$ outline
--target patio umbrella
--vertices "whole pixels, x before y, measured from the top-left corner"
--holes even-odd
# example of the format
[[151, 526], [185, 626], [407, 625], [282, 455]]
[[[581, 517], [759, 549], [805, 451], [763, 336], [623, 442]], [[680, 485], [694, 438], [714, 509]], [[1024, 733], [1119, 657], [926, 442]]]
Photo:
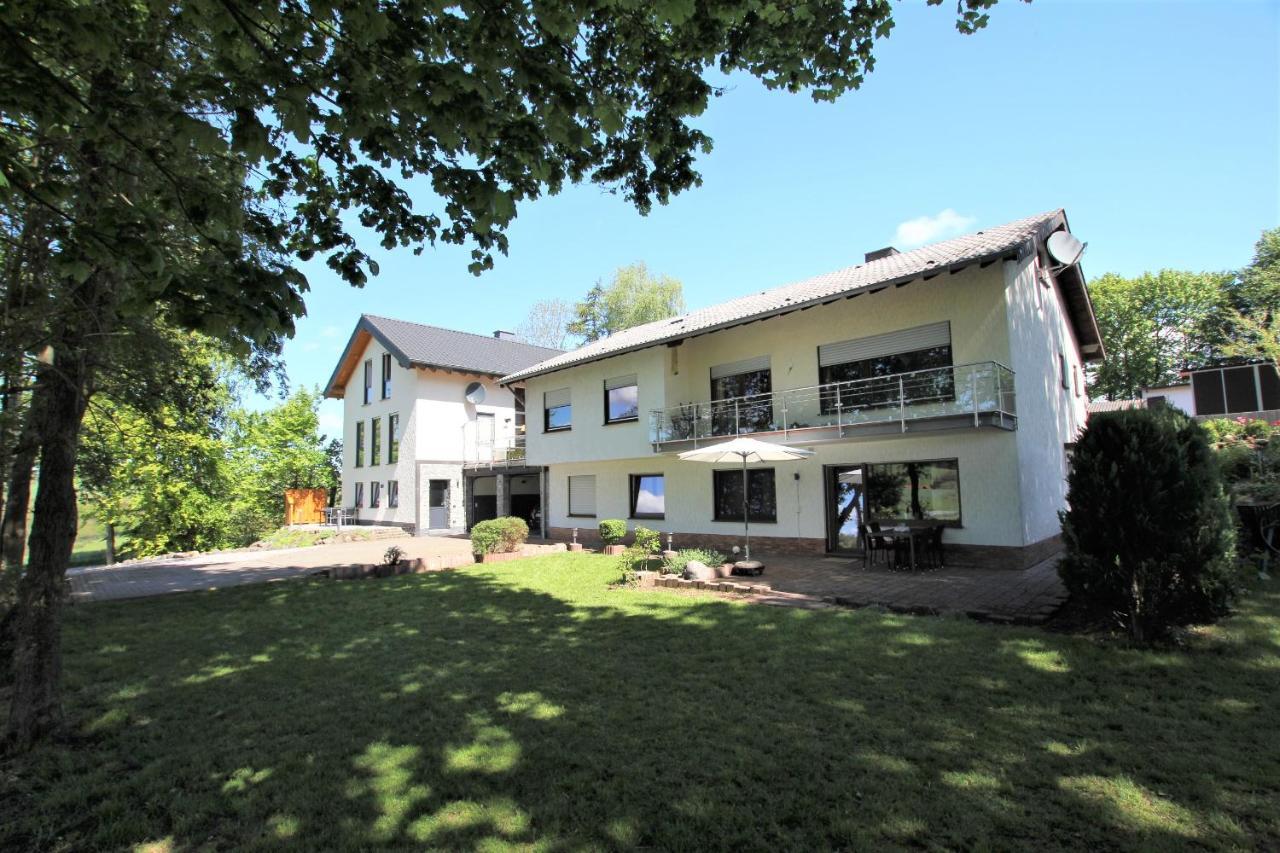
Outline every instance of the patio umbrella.
[[747, 468], [748, 462], [793, 461], [812, 456], [813, 451], [767, 442], [756, 439], [739, 437], [728, 441], [680, 453], [677, 457], [682, 460], [718, 464], [730, 461], [740, 461], [742, 466], [743, 508], [746, 559], [751, 560], [750, 549]]

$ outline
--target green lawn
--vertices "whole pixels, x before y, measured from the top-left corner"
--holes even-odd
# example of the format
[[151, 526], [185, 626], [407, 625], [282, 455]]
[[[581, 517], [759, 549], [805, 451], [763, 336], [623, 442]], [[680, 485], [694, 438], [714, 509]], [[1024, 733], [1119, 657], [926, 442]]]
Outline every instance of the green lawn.
[[1139, 651], [1041, 631], [862, 611], [802, 612], [669, 593], [609, 590], [615, 561], [590, 555], [559, 555], [431, 575], [365, 582], [302, 582], [71, 608], [65, 641], [68, 711], [81, 738], [0, 766], [0, 849], [219, 849], [520, 848], [570, 850], [642, 847], [652, 849], [1275, 849], [1280, 843], [1280, 596], [1273, 581], [1225, 625], [1198, 634], [1189, 652]]

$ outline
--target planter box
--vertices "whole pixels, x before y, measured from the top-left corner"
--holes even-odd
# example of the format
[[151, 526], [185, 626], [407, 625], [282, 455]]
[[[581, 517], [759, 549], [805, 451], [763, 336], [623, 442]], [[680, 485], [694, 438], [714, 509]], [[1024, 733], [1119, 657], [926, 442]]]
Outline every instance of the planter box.
[[568, 543], [567, 548], [568, 552], [581, 552], [585, 549], [582, 543]]
[[476, 563], [495, 563], [508, 561], [520, 558], [523, 555], [517, 551], [512, 552], [498, 552], [479, 554], [473, 555]]
[[624, 545], [606, 545], [603, 549], [603, 553], [608, 556], [620, 556], [625, 552], [626, 548]]

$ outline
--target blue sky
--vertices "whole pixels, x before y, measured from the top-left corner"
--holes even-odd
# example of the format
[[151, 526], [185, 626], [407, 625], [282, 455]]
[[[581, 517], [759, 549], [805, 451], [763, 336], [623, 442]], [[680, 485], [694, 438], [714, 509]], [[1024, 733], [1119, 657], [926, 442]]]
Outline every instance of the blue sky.
[[[599, 187], [582, 186], [524, 205], [510, 231], [511, 253], [479, 279], [468, 274], [466, 251], [447, 246], [422, 253], [373, 251], [382, 273], [362, 290], [349, 288], [318, 263], [305, 266], [312, 288], [297, 334], [284, 351], [293, 384], [324, 384], [361, 311], [484, 333], [517, 327], [532, 302], [553, 296], [574, 300], [620, 265], [636, 261], [682, 280], [688, 306], [697, 307], [857, 263], [865, 251], [892, 244], [908, 249], [906, 236], [942, 238], [1063, 206], [1075, 233], [1090, 244], [1082, 264], [1088, 277], [1163, 268], [1232, 269], [1247, 263], [1259, 232], [1280, 222], [1280, 2], [1132, 2], [1036, 0], [1032, 5], [1004, 0], [993, 11], [989, 28], [966, 38], [953, 30], [954, 4], [895, 3], [897, 26], [876, 50], [877, 64], [862, 89], [833, 104], [815, 104], [806, 96], [769, 92], [750, 78], [735, 79], [697, 124], [715, 139], [715, 150], [699, 160], [704, 183], [644, 217]], [[340, 404], [329, 402], [322, 408], [322, 428], [332, 433], [340, 422]], [[434, 199], [425, 192], [414, 202], [428, 210]]]

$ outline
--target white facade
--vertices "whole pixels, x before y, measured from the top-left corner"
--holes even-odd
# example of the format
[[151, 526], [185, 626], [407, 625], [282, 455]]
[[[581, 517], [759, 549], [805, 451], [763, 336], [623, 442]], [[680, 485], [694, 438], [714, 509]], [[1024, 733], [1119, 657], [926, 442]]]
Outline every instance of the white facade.
[[[828, 537], [828, 475], [823, 466], [958, 460], [962, 524], [947, 531], [947, 543], [1025, 548], [1055, 537], [1065, 495], [1066, 451], [1086, 419], [1082, 360], [1059, 288], [1040, 279], [1040, 260], [1034, 255], [965, 269], [734, 327], [562, 369], [527, 379], [528, 461], [549, 467], [548, 524], [559, 532], [569, 528], [594, 529], [599, 519], [630, 517], [632, 475], [663, 474], [665, 485], [665, 517], [637, 519], [631, 522], [662, 531], [683, 534], [736, 536], [743, 525], [714, 519], [712, 466], [678, 461], [674, 453], [687, 447], [653, 447], [648, 417], [651, 410], [712, 399], [712, 367], [767, 357], [774, 393], [820, 385], [818, 346], [943, 322], [949, 323], [953, 366], [992, 362], [1013, 368], [1017, 429], [978, 427], [852, 435], [808, 444], [803, 430], [786, 435], [768, 432], [768, 438], [816, 451], [812, 459], [769, 466], [775, 468], [776, 522], [752, 522], [752, 535], [807, 544], [811, 550]], [[605, 424], [604, 385], [609, 379], [636, 375], [641, 419], [624, 424]], [[595, 517], [576, 517], [569, 514], [568, 477], [595, 475]], [[543, 429], [543, 399], [562, 397], [566, 389], [571, 400], [572, 428], [563, 432]]]
[[[433, 527], [429, 503], [429, 480], [448, 480], [446, 529], [460, 530], [465, 526], [463, 464], [489, 459], [513, 443], [516, 432], [516, 403], [512, 391], [499, 385], [493, 376], [400, 365], [392, 353], [390, 394], [384, 398], [381, 380], [382, 357], [389, 352], [378, 339], [370, 337], [359, 355], [343, 393], [344, 409], [342, 490], [344, 506], [354, 507], [358, 488], [363, 495], [357, 518], [363, 523], [399, 525], [420, 532]], [[390, 462], [390, 416], [399, 415], [399, 460]], [[484, 401], [477, 405], [465, 400], [466, 387], [477, 381], [484, 389]], [[372, 365], [371, 402], [364, 403], [364, 364]], [[388, 506], [389, 483], [397, 483], [399, 498], [397, 507]], [[380, 432], [378, 459], [372, 457], [374, 423]], [[359, 424], [363, 424], [363, 457], [357, 465]], [[371, 506], [375, 483], [381, 492], [378, 507]]]

